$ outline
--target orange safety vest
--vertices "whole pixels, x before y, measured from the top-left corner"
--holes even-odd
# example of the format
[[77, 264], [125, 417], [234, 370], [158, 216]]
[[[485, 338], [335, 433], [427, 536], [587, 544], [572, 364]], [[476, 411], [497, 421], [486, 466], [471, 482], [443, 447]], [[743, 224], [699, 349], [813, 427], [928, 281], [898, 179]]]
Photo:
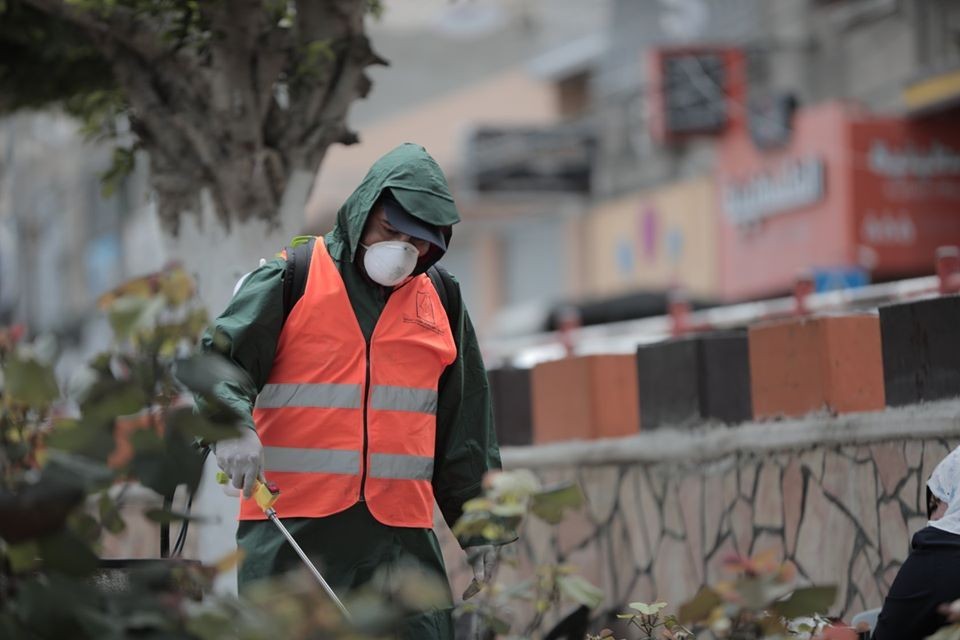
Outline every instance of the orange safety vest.
[[[283, 517], [325, 517], [365, 500], [372, 515], [383, 524], [402, 527], [432, 528], [434, 498], [432, 489], [439, 377], [457, 354], [444, 307], [429, 277], [422, 273], [392, 291], [367, 345], [340, 275], [321, 238], [317, 238], [304, 293], [291, 311], [282, 329], [270, 377], [257, 398], [253, 416], [264, 450], [264, 473], [282, 491], [276, 508]], [[240, 520], [266, 518], [253, 500], [241, 500]]]

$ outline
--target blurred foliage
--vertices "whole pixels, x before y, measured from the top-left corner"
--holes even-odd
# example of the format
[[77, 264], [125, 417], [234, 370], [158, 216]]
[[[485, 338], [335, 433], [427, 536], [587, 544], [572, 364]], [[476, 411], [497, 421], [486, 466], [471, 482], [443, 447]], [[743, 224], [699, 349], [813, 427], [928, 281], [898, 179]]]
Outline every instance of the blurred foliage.
[[[545, 488], [531, 471], [523, 470], [489, 473], [484, 480], [484, 495], [464, 503], [463, 514], [452, 530], [463, 543], [475, 543], [480, 540], [497, 545], [498, 562], [493, 574], [484, 585], [474, 580], [463, 595], [464, 601], [458, 607], [457, 615], [476, 615], [485, 628], [497, 634], [507, 635], [520, 627], [519, 635], [509, 637], [533, 637], [549, 613], [558, 611], [564, 602], [571, 602], [594, 609], [603, 601], [603, 592], [576, 572], [576, 567], [566, 564], [542, 564], [533, 568], [532, 576], [507, 585], [498, 580], [500, 564], [518, 566], [517, 548], [506, 544], [522, 536], [529, 517], [535, 517], [551, 525], [559, 525], [568, 511], [583, 507], [584, 495], [575, 483]], [[521, 623], [519, 618], [525, 615], [527, 619]]]
[[82, 117], [100, 110], [96, 96], [115, 93], [116, 87], [110, 66], [84, 34], [68, 23], [55, 19], [23, 2], [7, 0], [0, 4], [0, 113], [27, 108], [42, 108], [52, 104], [62, 104], [69, 111]]
[[[701, 588], [694, 598], [680, 606], [678, 614], [666, 614], [667, 602], [634, 602], [629, 604], [630, 611], [619, 614], [618, 618], [640, 633], [639, 640], [800, 640], [857, 640], [857, 632], [842, 624], [833, 622], [824, 615], [836, 597], [836, 587], [795, 587], [796, 571], [793, 563], [777, 563], [772, 552], [763, 552], [751, 558], [732, 556], [725, 563], [725, 567], [735, 578]], [[596, 635], [588, 635], [586, 640], [617, 640], [617, 635], [610, 629], [604, 629]]]
[[[183, 607], [186, 596], [208, 587], [218, 569], [171, 561], [124, 572], [125, 588], [118, 594], [100, 584], [105, 572], [98, 556], [104, 533], [117, 534], [124, 530], [123, 510], [126, 488], [136, 481], [168, 497], [181, 485], [193, 492], [200, 478], [201, 460], [194, 442], [233, 436], [237, 432], [231, 426], [210, 422], [192, 410], [187, 388], [174, 377], [174, 362], [192, 353], [208, 318], [195, 304], [193, 280], [178, 266], [128, 283], [100, 299], [115, 332], [115, 344], [72, 374], [62, 394], [53, 369], [58, 354], [53, 340], [43, 337], [27, 342], [23, 327], [0, 330], [0, 638], [122, 638], [157, 630], [185, 632], [180, 637], [187, 637]], [[151, 516], [159, 520], [179, 517], [161, 509]], [[203, 367], [192, 359], [186, 361], [196, 370]]]
[[693, 599], [681, 606], [677, 615], [677, 622], [690, 627], [698, 638], [729, 638], [733, 640], [747, 640], [793, 638], [824, 638], [827, 632], [832, 637], [848, 632], [851, 640], [856, 640], [856, 633], [851, 629], [840, 626], [835, 632], [825, 614], [836, 599], [837, 589], [833, 586], [796, 587], [796, 566], [789, 562], [781, 563], [776, 560], [773, 550], [748, 558], [734, 555], [726, 560], [725, 567], [735, 578], [701, 588]]

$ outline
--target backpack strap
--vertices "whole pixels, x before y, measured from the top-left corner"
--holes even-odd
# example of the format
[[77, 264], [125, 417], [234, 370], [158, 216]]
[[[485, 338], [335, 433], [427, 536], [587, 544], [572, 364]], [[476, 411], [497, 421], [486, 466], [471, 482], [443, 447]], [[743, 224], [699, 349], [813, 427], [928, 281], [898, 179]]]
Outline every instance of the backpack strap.
[[[449, 308], [450, 310], [449, 295], [447, 289], [447, 279], [443, 277], [450, 274], [444, 269], [434, 263], [426, 272], [436, 290], [449, 319]], [[451, 325], [452, 330], [452, 320], [450, 320]]]
[[[461, 338], [459, 327], [451, 314], [451, 300], [455, 301], [457, 305], [461, 304], [459, 289], [455, 287], [451, 275], [444, 268], [434, 264], [426, 272], [430, 278], [438, 294], [447, 316], [451, 335], [458, 350]], [[449, 376], [452, 367], [448, 366], [441, 375], [438, 388], [443, 388]]]
[[287, 259], [283, 277], [283, 319], [284, 323], [295, 305], [304, 294], [307, 278], [310, 268], [310, 264], [316, 240], [316, 237], [311, 237], [306, 241], [285, 248]]

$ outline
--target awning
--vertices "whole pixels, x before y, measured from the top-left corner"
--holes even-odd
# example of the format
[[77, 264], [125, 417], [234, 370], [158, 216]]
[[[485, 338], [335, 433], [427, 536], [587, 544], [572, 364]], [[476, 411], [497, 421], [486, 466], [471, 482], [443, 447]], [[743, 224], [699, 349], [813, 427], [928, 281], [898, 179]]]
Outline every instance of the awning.
[[903, 91], [902, 97], [909, 112], [916, 114], [937, 112], [951, 107], [960, 106], [960, 68], [929, 75], [908, 85]]

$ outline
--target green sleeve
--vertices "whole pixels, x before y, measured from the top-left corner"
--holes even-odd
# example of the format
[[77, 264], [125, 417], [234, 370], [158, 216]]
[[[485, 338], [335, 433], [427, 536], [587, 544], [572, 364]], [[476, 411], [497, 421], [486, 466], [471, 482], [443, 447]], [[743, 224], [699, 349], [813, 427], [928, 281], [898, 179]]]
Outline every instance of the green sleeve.
[[[501, 469], [501, 462], [494, 427], [490, 390], [475, 331], [460, 297], [458, 284], [448, 305], [454, 337], [458, 352], [457, 359], [444, 372], [439, 390], [437, 422], [437, 441], [433, 485], [435, 497], [446, 522], [451, 528], [461, 515], [463, 502], [480, 495], [482, 479], [487, 471]], [[467, 542], [464, 546], [472, 546], [485, 540]]]
[[[207, 330], [201, 341], [201, 351], [221, 354], [246, 373], [247, 379], [240, 381], [225, 381], [217, 384], [213, 390], [216, 398], [244, 418], [244, 424], [254, 429], [252, 414], [255, 398], [269, 377], [283, 323], [283, 290], [282, 283], [285, 261], [278, 258], [269, 261], [249, 274], [224, 311]], [[209, 406], [198, 398], [198, 406], [210, 414]]]

